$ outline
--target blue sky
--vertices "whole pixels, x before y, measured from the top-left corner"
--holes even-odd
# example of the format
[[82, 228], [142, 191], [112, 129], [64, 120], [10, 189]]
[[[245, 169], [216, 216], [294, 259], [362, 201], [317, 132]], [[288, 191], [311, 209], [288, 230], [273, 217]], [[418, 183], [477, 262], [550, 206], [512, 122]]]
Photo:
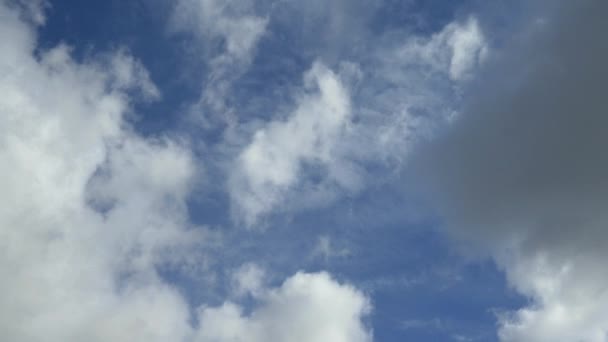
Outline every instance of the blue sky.
[[0, 132], [1, 185], [7, 194], [0, 197], [1, 276], [8, 281], [0, 289], [0, 328], [11, 341], [182, 341], [186, 342], [271, 341], [605, 341], [608, 335], [607, 276], [602, 268], [605, 214], [603, 135], [602, 59], [608, 52], [602, 38], [601, 1], [550, 1], [318, 0], [152, 0], [146, 1], [0, 0], [0, 94]]

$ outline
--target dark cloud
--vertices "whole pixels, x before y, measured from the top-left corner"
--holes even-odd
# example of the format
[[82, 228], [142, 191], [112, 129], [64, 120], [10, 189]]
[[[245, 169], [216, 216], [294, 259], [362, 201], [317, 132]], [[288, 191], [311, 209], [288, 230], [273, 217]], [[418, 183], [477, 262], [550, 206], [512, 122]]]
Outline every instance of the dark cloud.
[[475, 245], [492, 256], [503, 267], [512, 286], [531, 299], [531, 304], [509, 315], [499, 317], [499, 336], [502, 341], [604, 341], [608, 333], [607, 293], [608, 273], [603, 265], [608, 255], [605, 245], [608, 241], [608, 155], [605, 150], [608, 145], [608, 114], [606, 82], [608, 75], [608, 40], [605, 36], [608, 26], [605, 15], [608, 11], [608, 1], [589, 1], [542, 3], [547, 5], [503, 48], [494, 52], [488, 63], [486, 72], [468, 92], [468, 101], [462, 114], [430, 143], [419, 149], [413, 164], [419, 179], [426, 187], [454, 237]]
[[[516, 236], [535, 244], [570, 243], [572, 239], [587, 239], [599, 235], [608, 238], [608, 232], [604, 233], [604, 224], [608, 218], [605, 208], [608, 198], [608, 154], [604, 151], [608, 145], [608, 118], [605, 83], [608, 76], [608, 40], [604, 37], [608, 24], [603, 14], [608, 10], [608, 1], [580, 1], [559, 6], [549, 15], [540, 16], [520, 33], [507, 49], [495, 52], [495, 57], [481, 81], [469, 91], [470, 102], [461, 116], [432, 144], [420, 150], [418, 161], [427, 181], [431, 184], [447, 218], [471, 237], [498, 239]], [[582, 236], [591, 233], [595, 236]]]

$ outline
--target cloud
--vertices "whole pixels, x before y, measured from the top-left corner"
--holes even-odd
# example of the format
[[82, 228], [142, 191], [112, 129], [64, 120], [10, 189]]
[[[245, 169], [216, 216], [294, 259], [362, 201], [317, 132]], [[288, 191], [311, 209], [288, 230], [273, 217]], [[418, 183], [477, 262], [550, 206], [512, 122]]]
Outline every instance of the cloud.
[[260, 303], [250, 314], [244, 314], [242, 307], [228, 301], [219, 307], [204, 308], [199, 311], [200, 328], [195, 341], [200, 342], [249, 341], [247, 342], [275, 341], [296, 342], [300, 341], [363, 342], [372, 340], [371, 332], [363, 325], [362, 318], [370, 312], [370, 304], [365, 296], [350, 286], [337, 283], [327, 273], [297, 273], [282, 284], [279, 288], [267, 290], [260, 297]]
[[344, 61], [331, 68], [318, 60], [304, 75], [304, 91], [296, 99], [295, 109], [286, 117], [271, 120], [253, 133], [250, 141], [241, 151], [232, 166], [229, 189], [236, 220], [252, 227], [269, 214], [326, 206], [346, 194], [352, 194], [364, 189], [373, 177], [364, 170], [371, 166], [392, 173], [404, 164], [405, 155], [414, 141], [428, 134], [432, 127], [452, 116], [457, 108], [453, 95], [480, 65], [487, 43], [475, 18], [471, 17], [464, 22], [452, 22], [435, 34], [418, 36], [409, 34], [376, 42], [367, 42], [373, 46], [361, 58], [361, 63]]
[[399, 55], [405, 63], [416, 63], [422, 66], [428, 66], [435, 70], [443, 73], [447, 75], [454, 81], [459, 81], [469, 77], [471, 72], [481, 63], [488, 49], [483, 34], [475, 17], [470, 17], [463, 23], [456, 21], [445, 26], [441, 31], [434, 34], [430, 37], [415, 37], [402, 46], [399, 52]]
[[[3, 194], [0, 198], [0, 273], [3, 280], [0, 286], [0, 328], [5, 339], [13, 341], [117, 341], [140, 340], [156, 341], [179, 340], [188, 333], [188, 308], [181, 296], [156, 275], [155, 266], [164, 261], [163, 254], [178, 255], [197, 239], [185, 222], [185, 197], [194, 166], [189, 151], [175, 141], [154, 141], [140, 137], [132, 132], [123, 118], [130, 111], [131, 91], [137, 90], [144, 94], [157, 95], [157, 91], [137, 61], [123, 53], [78, 64], [70, 58], [68, 47], [61, 45], [34, 56], [35, 40], [34, 28], [19, 19], [20, 14], [0, 3], [0, 33], [5, 43], [0, 56], [0, 162], [4, 165], [0, 173]], [[92, 191], [93, 183], [100, 185], [98, 191]], [[103, 201], [109, 205], [95, 207]]]
[[[272, 211], [287, 195], [288, 191], [301, 182], [302, 169], [308, 164], [327, 168], [334, 159], [333, 150], [336, 143], [348, 126], [351, 111], [349, 94], [337, 75], [322, 64], [315, 64], [304, 76], [305, 87], [308, 92], [300, 97], [295, 109], [286, 120], [278, 120], [270, 122], [263, 128], [256, 131], [250, 144], [246, 146], [238, 157], [234, 171], [231, 177], [230, 187], [231, 195], [238, 216], [248, 225], [253, 225], [259, 217]], [[336, 183], [341, 179], [335, 178]]]
[[608, 194], [605, 178], [608, 168], [603, 147], [608, 143], [604, 129], [607, 123], [604, 89], [608, 45], [603, 37], [607, 27], [602, 15], [608, 8], [604, 1], [582, 1], [549, 5], [512, 39], [492, 60], [489, 71], [470, 92], [470, 98], [461, 117], [448, 127], [435, 144], [420, 150], [420, 172], [434, 191], [435, 198], [454, 235], [491, 253], [506, 272], [511, 286], [531, 299], [530, 305], [500, 319], [500, 336], [503, 341], [604, 341], [608, 333], [607, 293], [608, 275], [602, 265], [607, 256], [603, 245], [608, 240], [605, 204]]
[[320, 236], [317, 241], [316, 245], [312, 250], [311, 256], [321, 258], [324, 262], [328, 262], [331, 259], [337, 257], [346, 257], [351, 255], [351, 251], [347, 248], [343, 248], [339, 249], [332, 243], [332, 239], [328, 236]]
[[459, 80], [469, 76], [471, 72], [476, 66], [482, 62], [487, 51], [482, 33], [475, 18], [471, 16], [464, 25], [450, 28], [450, 35], [447, 41], [448, 45], [452, 48], [453, 53], [450, 61], [449, 74], [452, 79]]
[[228, 1], [214, 0], [179, 0], [176, 5], [170, 23], [170, 29], [175, 32], [192, 32], [196, 38], [194, 44], [201, 47], [201, 59], [209, 69], [208, 74], [202, 85], [201, 97], [191, 110], [193, 119], [204, 127], [210, 129], [218, 125], [230, 125], [235, 123], [234, 110], [227, 103], [233, 82], [239, 78], [248, 68], [255, 53], [256, 45], [266, 31], [268, 19], [255, 13], [255, 3], [251, 0], [232, 0]]
[[173, 14], [171, 26], [173, 30], [190, 30], [205, 39], [219, 38], [223, 40], [225, 53], [237, 59], [248, 59], [260, 37], [264, 33], [267, 20], [253, 13], [254, 2], [247, 0], [232, 0], [228, 1], [208, 0], [180, 0], [177, 4]]
[[[178, 138], [139, 136], [124, 118], [131, 113], [133, 102], [153, 100], [161, 96], [142, 65], [123, 50], [79, 62], [71, 59], [69, 46], [61, 45], [45, 51], [36, 51], [35, 27], [22, 20], [19, 12], [0, 3], [0, 38], [5, 43], [0, 55], [0, 185], [3, 190], [0, 200], [0, 327], [4, 339], [16, 342], [39, 341], [189, 341], [226, 340], [226, 334], [234, 334], [244, 341], [252, 341], [250, 335], [261, 340], [300, 338], [322, 341], [369, 341], [371, 337], [361, 321], [369, 309], [368, 299], [350, 286], [337, 283], [326, 274], [296, 274], [277, 289], [265, 289], [261, 271], [253, 266], [241, 269], [235, 277], [241, 292], [247, 291], [259, 298], [261, 306], [250, 316], [235, 315], [236, 304], [226, 304], [224, 309], [200, 307], [200, 316], [192, 323], [193, 305], [170, 282], [159, 274], [158, 268], [197, 262], [195, 251], [202, 247], [205, 228], [193, 226], [188, 217], [187, 203], [194, 179], [198, 175], [197, 162], [187, 143]], [[335, 305], [328, 309], [325, 305], [330, 299]], [[302, 335], [293, 337], [294, 330]]]
[[238, 268], [232, 277], [233, 287], [236, 295], [241, 296], [248, 294], [255, 296], [259, 296], [263, 289], [265, 275], [265, 271], [254, 263], [248, 263]]
[[440, 126], [450, 120], [460, 112], [462, 93], [483, 63], [483, 57], [489, 50], [489, 43], [482, 32], [477, 20], [473, 15], [464, 21], [454, 20], [436, 32], [428, 34], [414, 34], [407, 32], [398, 35], [388, 34], [371, 48], [370, 61], [361, 66], [362, 78], [357, 87], [353, 105], [358, 122], [353, 127], [351, 136], [344, 145], [350, 145], [350, 158], [364, 164], [371, 164], [389, 174], [398, 174], [403, 167], [408, 164], [410, 151], [418, 141], [427, 139]]
[[41, 25], [46, 22], [46, 18], [45, 11], [50, 5], [47, 0], [15, 0], [8, 3], [8, 6], [12, 5], [18, 7], [20, 11], [20, 15], [32, 23], [36, 25]]

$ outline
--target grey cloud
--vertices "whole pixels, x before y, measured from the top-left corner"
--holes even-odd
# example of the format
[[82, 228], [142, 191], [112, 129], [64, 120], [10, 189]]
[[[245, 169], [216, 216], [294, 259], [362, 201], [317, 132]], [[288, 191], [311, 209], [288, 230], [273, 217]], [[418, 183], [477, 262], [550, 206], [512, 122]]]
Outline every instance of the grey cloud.
[[607, 1], [543, 2], [545, 7], [491, 62], [485, 75], [468, 92], [469, 101], [461, 117], [439, 134], [435, 142], [419, 149], [416, 168], [423, 182], [430, 186], [433, 196], [454, 235], [484, 248], [504, 267], [513, 286], [534, 300], [534, 305], [502, 319], [501, 338], [507, 341], [605, 341], [608, 323], [605, 288], [608, 283], [608, 273], [600, 265], [607, 255], [603, 246], [608, 240], [608, 212], [605, 207], [608, 202], [608, 158], [606, 154], [608, 117], [605, 82], [608, 75], [608, 41], [604, 36], [608, 29], [604, 14], [608, 9]]
[[516, 227], [526, 227], [523, 233], [530, 234], [528, 226], [533, 225], [540, 236], [531, 238], [544, 241], [548, 236], [542, 232], [551, 231], [552, 238], [570, 243], [573, 233], [569, 227], [573, 225], [591, 227], [589, 218], [601, 213], [602, 203], [608, 193], [608, 183], [605, 176], [608, 170], [608, 157], [603, 152], [608, 136], [604, 131], [608, 120], [604, 103], [606, 67], [605, 62], [608, 55], [608, 41], [601, 39], [607, 25], [602, 16], [594, 14], [606, 9], [607, 3], [584, 1], [579, 4], [565, 6], [553, 17], [534, 24], [524, 43], [510, 47], [511, 55], [503, 56], [493, 65], [494, 69], [469, 95], [473, 100], [468, 105], [464, 115], [432, 147], [424, 149], [425, 171], [429, 172], [444, 200], [448, 216], [456, 218], [474, 234], [493, 236], [504, 232], [491, 230], [488, 226], [500, 221]]

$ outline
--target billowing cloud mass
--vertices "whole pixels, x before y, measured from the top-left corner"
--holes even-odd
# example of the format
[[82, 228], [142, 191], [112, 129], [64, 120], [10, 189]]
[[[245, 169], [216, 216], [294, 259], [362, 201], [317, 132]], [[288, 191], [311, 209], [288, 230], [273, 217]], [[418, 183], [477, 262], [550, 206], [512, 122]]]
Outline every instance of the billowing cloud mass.
[[604, 36], [608, 29], [604, 14], [608, 9], [606, 1], [578, 1], [548, 5], [540, 18], [522, 30], [492, 63], [491, 69], [473, 90], [475, 94], [461, 117], [433, 147], [422, 150], [423, 171], [435, 190], [435, 196], [452, 231], [458, 238], [473, 242], [491, 254], [504, 269], [512, 286], [531, 300], [529, 305], [516, 312], [501, 315], [499, 337], [504, 341], [606, 341], [608, 337], [608, 274], [605, 264], [608, 254], [607, 182], [608, 166], [605, 149], [608, 143], [605, 81], [607, 76], [608, 42]]
[[32, 55], [36, 44], [33, 28], [20, 21], [18, 14], [0, 4], [0, 33], [4, 47], [0, 55], [0, 85], [1, 139], [0, 148], [2, 195], [0, 212], [1, 242], [0, 329], [5, 339], [12, 341], [78, 341], [139, 340], [162, 341], [186, 336], [188, 308], [177, 293], [159, 279], [153, 268], [165, 253], [172, 254], [190, 243], [183, 207], [189, 181], [194, 171], [190, 153], [176, 142], [163, 139], [157, 141], [140, 138], [126, 127], [123, 117], [129, 110], [127, 91], [137, 88], [153, 97], [157, 91], [135, 60], [121, 53], [84, 64], [78, 64], [69, 57], [69, 47], [59, 46], [43, 53], [38, 59]]
[[[321, 64], [315, 64], [304, 78], [305, 87], [313, 93], [302, 95], [293, 113], [284, 121], [271, 122], [267, 127], [256, 132], [250, 145], [246, 147], [238, 159], [236, 170], [232, 177], [231, 192], [238, 209], [246, 224], [252, 225], [259, 216], [270, 211], [285, 198], [286, 192], [300, 181], [301, 170], [305, 163], [327, 167], [335, 157], [333, 150], [337, 141], [347, 127], [350, 114], [350, 98], [348, 92], [336, 74]], [[336, 176], [335, 181], [341, 181]]]
[[[204, 229], [190, 224], [186, 204], [194, 177], [198, 175], [195, 158], [184, 141], [161, 136], [145, 137], [136, 134], [125, 119], [135, 101], [158, 99], [160, 94], [139, 62], [122, 50], [78, 62], [71, 57], [69, 47], [61, 45], [45, 51], [37, 51], [35, 27], [25, 22], [17, 7], [0, 2], [0, 115], [0, 185], [3, 190], [0, 201], [0, 328], [3, 340], [16, 342], [37, 341], [236, 341], [217, 331], [223, 327], [210, 323], [245, 324], [245, 330], [237, 330], [242, 341], [251, 341], [249, 333], [261, 340], [277, 336], [284, 340], [292, 331], [300, 331], [318, 341], [366, 341], [370, 335], [360, 321], [367, 311], [367, 298], [347, 285], [341, 285], [324, 274], [297, 274], [277, 290], [267, 289], [259, 307], [250, 318], [228, 316], [230, 309], [201, 309], [200, 324], [191, 324], [192, 306], [173, 285], [159, 275], [158, 266], [193, 262], [191, 250], [201, 248]], [[318, 324], [308, 318], [321, 319]], [[29, 10], [43, 11], [35, 6]]]
[[247, 315], [243, 309], [234, 303], [228, 302], [217, 308], [203, 308], [198, 314], [201, 326], [196, 341], [205, 342], [244, 341], [251, 342], [274, 341], [297, 342], [316, 341], [349, 342], [365, 342], [372, 341], [372, 335], [361, 322], [361, 318], [370, 312], [370, 304], [362, 294], [350, 286], [338, 284], [325, 273], [312, 274], [298, 273], [284, 282], [280, 288], [269, 290], [256, 294], [262, 304]]

